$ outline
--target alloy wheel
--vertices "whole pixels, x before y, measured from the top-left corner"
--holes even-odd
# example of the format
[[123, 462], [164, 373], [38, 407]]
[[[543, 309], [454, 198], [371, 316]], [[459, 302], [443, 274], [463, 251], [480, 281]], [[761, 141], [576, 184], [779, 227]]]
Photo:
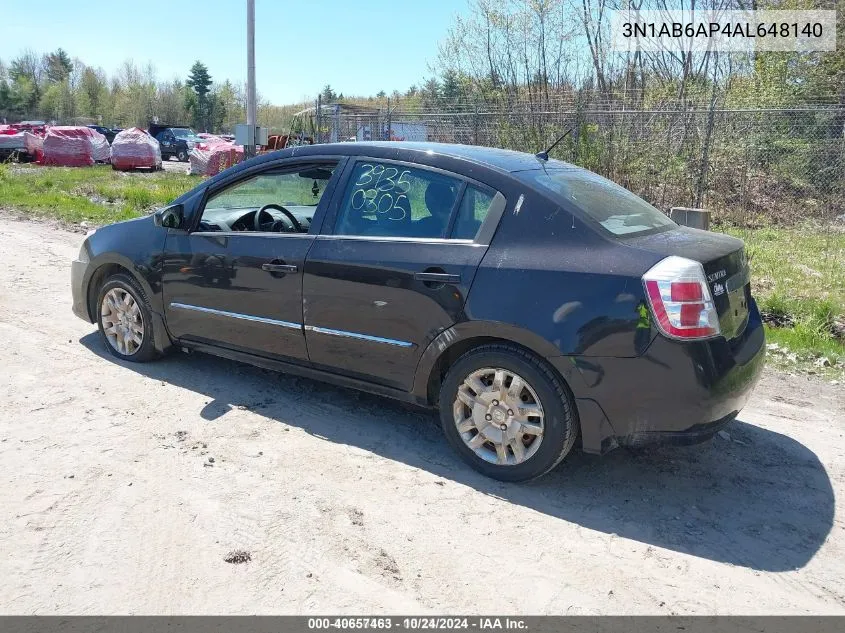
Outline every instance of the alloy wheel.
[[121, 287], [116, 287], [109, 290], [104, 296], [101, 307], [101, 320], [104, 334], [109, 343], [116, 351], [125, 356], [132, 356], [140, 349], [144, 338], [144, 324], [140, 307], [131, 293]]
[[454, 422], [463, 441], [479, 458], [496, 465], [511, 466], [523, 463], [536, 453], [542, 441], [545, 426], [543, 407], [533, 387], [523, 378], [514, 372], [503, 368], [482, 368], [471, 373], [459, 386], [453, 406]]

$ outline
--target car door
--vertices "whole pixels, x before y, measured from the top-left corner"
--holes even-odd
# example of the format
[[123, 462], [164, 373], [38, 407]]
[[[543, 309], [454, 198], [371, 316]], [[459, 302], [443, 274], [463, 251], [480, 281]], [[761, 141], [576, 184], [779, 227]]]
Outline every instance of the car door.
[[396, 388], [410, 389], [419, 356], [433, 338], [461, 318], [465, 299], [505, 205], [504, 196], [484, 186], [442, 171], [394, 161], [359, 159], [349, 165], [321, 234], [316, 238], [306, 260], [303, 287], [305, 305], [304, 318], [309, 358], [316, 366]]
[[[171, 335], [181, 340], [215, 345], [266, 357], [307, 361], [302, 318], [302, 273], [306, 255], [314, 240], [317, 226], [329, 197], [337, 161], [277, 165], [236, 180], [220, 183], [207, 193], [196, 214], [193, 230], [171, 232], [166, 240], [162, 282], [167, 326]], [[265, 205], [277, 205], [261, 211], [258, 223], [254, 218]], [[285, 209], [297, 220], [297, 227], [289, 216], [279, 209]]]
[[172, 153], [173, 149], [173, 143], [174, 137], [170, 132], [166, 131], [162, 131], [156, 137], [160, 144], [160, 148], [163, 154], [168, 154]]

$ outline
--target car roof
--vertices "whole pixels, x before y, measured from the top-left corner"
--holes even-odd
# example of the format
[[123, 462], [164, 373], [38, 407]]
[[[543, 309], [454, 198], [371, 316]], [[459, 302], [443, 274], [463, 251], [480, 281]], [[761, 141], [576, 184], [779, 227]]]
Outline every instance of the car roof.
[[479, 146], [430, 142], [386, 141], [367, 141], [365, 142], [347, 142], [301, 146], [281, 151], [291, 151], [291, 155], [326, 154], [357, 155], [356, 154], [382, 155], [406, 153], [406, 158], [413, 159], [413, 154], [432, 154], [461, 159], [473, 163], [486, 165], [502, 171], [511, 172], [539, 169], [544, 166], [548, 168], [572, 167], [572, 165], [552, 158], [544, 163], [532, 154], [504, 149]]
[[[452, 168], [457, 168], [454, 162], [464, 163], [470, 167], [474, 165], [504, 174], [541, 169], [576, 168], [571, 164], [554, 159], [542, 161], [532, 154], [489, 147], [427, 142], [385, 141], [370, 141], [366, 142], [344, 142], [296, 146], [258, 155], [216, 175], [201, 186], [207, 186], [266, 163], [297, 157], [364, 156], [376, 159], [397, 160], [437, 167], [437, 158], [442, 157], [446, 163], [453, 162]], [[176, 200], [180, 201], [194, 194], [192, 189]]]

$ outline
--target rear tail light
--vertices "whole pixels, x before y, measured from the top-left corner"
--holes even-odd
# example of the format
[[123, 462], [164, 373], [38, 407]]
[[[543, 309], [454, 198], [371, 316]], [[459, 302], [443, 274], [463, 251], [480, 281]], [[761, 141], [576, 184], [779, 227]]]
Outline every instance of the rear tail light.
[[710, 338], [720, 334], [718, 315], [714, 303], [702, 266], [699, 262], [676, 256], [670, 256], [660, 261], [643, 276], [643, 281], [653, 315], [661, 332], [672, 339], [692, 340]]

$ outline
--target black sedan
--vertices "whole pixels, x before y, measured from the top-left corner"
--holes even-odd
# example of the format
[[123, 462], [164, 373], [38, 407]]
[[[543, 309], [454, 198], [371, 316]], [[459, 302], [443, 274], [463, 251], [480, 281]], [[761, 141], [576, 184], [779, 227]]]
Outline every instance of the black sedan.
[[593, 173], [553, 159], [495, 149], [454, 145], [385, 142], [318, 145], [293, 148], [254, 158], [209, 179], [152, 216], [107, 226], [89, 235], [72, 267], [73, 311], [98, 326], [105, 344], [118, 359], [147, 362], [173, 348], [201, 351], [438, 408], [447, 439], [469, 464], [491, 477], [511, 481], [532, 479], [554, 468], [578, 442], [584, 452], [601, 454], [617, 446], [659, 441], [690, 442], [706, 439], [734, 418], [747, 401], [761, 371], [765, 345], [760, 315], [750, 293], [749, 270], [742, 242], [731, 237], [680, 227], [642, 199]]

